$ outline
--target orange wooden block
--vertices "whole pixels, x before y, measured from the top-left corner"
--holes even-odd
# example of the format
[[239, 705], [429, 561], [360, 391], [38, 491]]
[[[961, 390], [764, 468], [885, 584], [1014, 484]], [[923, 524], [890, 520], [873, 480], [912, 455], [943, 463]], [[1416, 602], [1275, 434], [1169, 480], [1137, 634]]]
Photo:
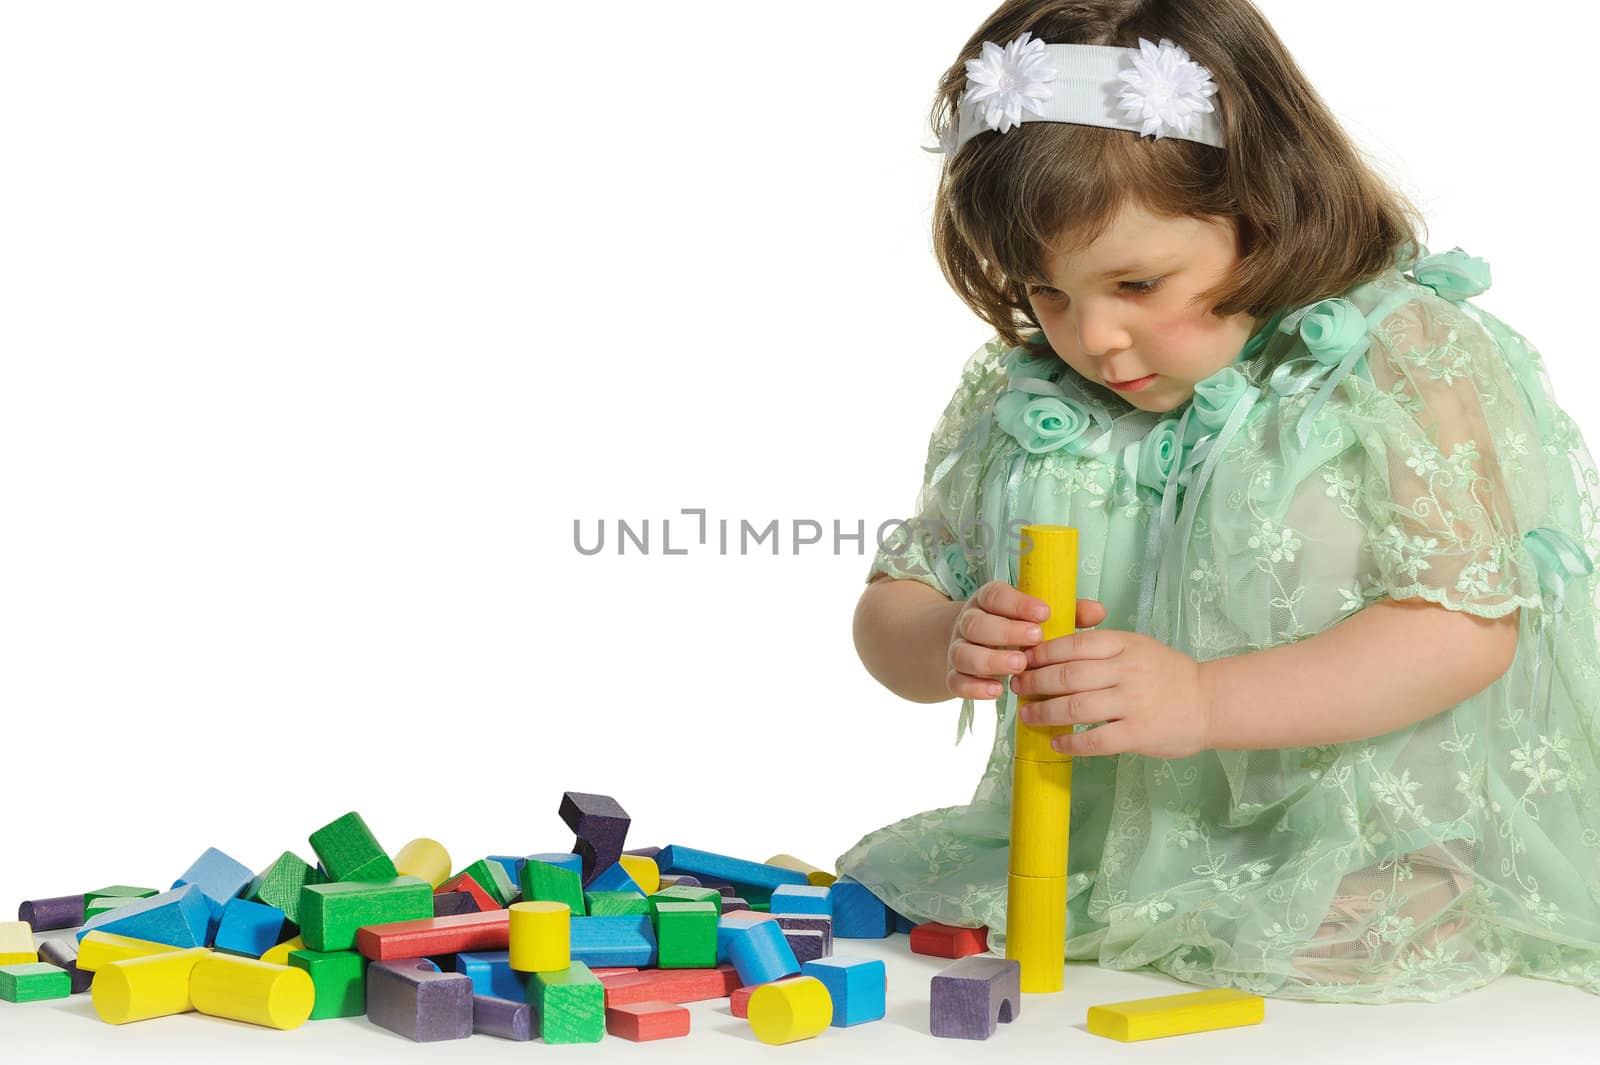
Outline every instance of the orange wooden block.
[[365, 926], [357, 929], [356, 950], [370, 961], [386, 961], [474, 951], [502, 951], [509, 947], [510, 912], [503, 908], [479, 913], [470, 913]]
[[606, 1007], [606, 1031], [611, 1035], [634, 1041], [642, 1041], [688, 1035], [690, 1028], [690, 1013], [683, 1006], [668, 1002], [648, 1001]]
[[662, 1001], [677, 1004], [727, 997], [742, 984], [733, 965], [726, 964], [713, 969], [650, 970], [602, 978], [607, 1006], [623, 1005], [655, 1001]]
[[956, 959], [987, 952], [987, 928], [966, 928], [944, 925], [934, 921], [914, 926], [910, 934], [910, 949], [914, 953], [930, 956]]
[[748, 1019], [748, 1003], [751, 996], [759, 985], [741, 986], [734, 990], [730, 997], [730, 1011], [733, 1017]]
[[471, 895], [481, 913], [504, 908], [469, 874], [463, 873], [444, 882], [435, 889], [434, 894], [441, 894], [456, 891], [466, 892]]

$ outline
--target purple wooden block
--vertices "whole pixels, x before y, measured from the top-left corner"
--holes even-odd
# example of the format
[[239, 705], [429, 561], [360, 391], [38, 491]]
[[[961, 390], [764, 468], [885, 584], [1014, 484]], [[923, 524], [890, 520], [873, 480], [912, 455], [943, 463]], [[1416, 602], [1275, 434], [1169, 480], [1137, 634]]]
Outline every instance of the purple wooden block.
[[583, 864], [582, 884], [586, 887], [596, 875], [615, 863], [622, 851], [630, 820], [625, 810], [610, 796], [569, 791], [564, 793], [558, 815], [578, 838], [571, 850], [581, 856]]
[[826, 956], [823, 933], [816, 930], [794, 930], [783, 933], [797, 961], [803, 966], [806, 962], [820, 959]]
[[29, 924], [35, 933], [44, 931], [75, 927], [85, 923], [85, 898], [83, 894], [65, 896], [21, 902], [18, 912], [18, 920]]
[[664, 876], [660, 878], [660, 887], [682, 886], [697, 887], [704, 886], [699, 879], [691, 875], [682, 875], [680, 876]]
[[76, 963], [77, 949], [75, 940], [55, 938], [39, 942], [37, 951], [40, 961], [52, 964], [66, 971], [70, 977], [72, 994], [78, 994], [90, 989], [94, 973], [79, 970]]
[[809, 914], [780, 914], [774, 917], [786, 933], [793, 930], [812, 930], [822, 932], [824, 947], [823, 956], [831, 956], [833, 949], [832, 920], [829, 916]]
[[750, 910], [751, 908], [749, 904], [745, 899], [735, 896], [724, 898], [721, 908], [723, 914], [740, 910]]
[[468, 1038], [473, 1030], [472, 983], [466, 975], [441, 973], [433, 963], [425, 959], [409, 959], [390, 962], [371, 962], [366, 971], [366, 1014], [372, 1022], [418, 1042], [426, 1042]]
[[993, 1035], [998, 1023], [1011, 1023], [1020, 1014], [1020, 961], [984, 955], [972, 955], [956, 961], [931, 979], [930, 1030], [932, 1035], [945, 1038], [986, 1039]]
[[649, 847], [637, 848], [624, 851], [623, 853], [632, 856], [638, 856], [654, 858], [659, 853], [662, 848], [653, 846]]
[[446, 892], [433, 895], [434, 911], [434, 916], [439, 917], [469, 913], [480, 912], [476, 901], [469, 892]]
[[531, 1007], [528, 1003], [474, 994], [472, 1002], [474, 1032], [517, 1041], [529, 1041], [532, 1037]]

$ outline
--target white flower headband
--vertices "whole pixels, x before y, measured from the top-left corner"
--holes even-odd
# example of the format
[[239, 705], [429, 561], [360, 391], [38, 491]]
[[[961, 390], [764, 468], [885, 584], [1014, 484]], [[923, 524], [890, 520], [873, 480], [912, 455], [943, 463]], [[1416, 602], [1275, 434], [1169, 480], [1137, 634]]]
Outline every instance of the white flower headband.
[[1130, 130], [1142, 135], [1169, 136], [1224, 147], [1220, 118], [1209, 99], [1218, 89], [1208, 70], [1194, 62], [1183, 48], [1164, 38], [1157, 45], [1139, 37], [1139, 48], [1072, 44], [1048, 44], [1031, 38], [1030, 30], [1003, 47], [984, 41], [980, 57], [967, 61], [968, 85], [960, 100], [957, 129], [940, 129], [940, 148], [926, 148], [952, 157], [970, 138], [989, 129], [1003, 133], [1027, 121], [1067, 122]]

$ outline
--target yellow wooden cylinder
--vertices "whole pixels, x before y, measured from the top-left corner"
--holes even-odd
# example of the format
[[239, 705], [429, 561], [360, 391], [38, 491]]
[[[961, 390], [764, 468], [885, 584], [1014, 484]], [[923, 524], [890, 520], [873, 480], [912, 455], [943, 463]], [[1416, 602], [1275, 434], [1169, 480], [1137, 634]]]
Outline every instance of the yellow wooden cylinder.
[[1031, 993], [1061, 992], [1064, 982], [1067, 882], [1065, 877], [1040, 878], [1009, 875], [1005, 956], [1020, 963], [1020, 990]]
[[191, 948], [109, 962], [96, 971], [91, 987], [91, 999], [97, 1015], [107, 1023], [120, 1024], [189, 1012], [194, 1008], [190, 995], [190, 974], [199, 961], [211, 953], [207, 948]]
[[117, 934], [95, 930], [89, 932], [80, 940], [76, 964], [79, 970], [87, 972], [96, 972], [112, 962], [160, 954], [175, 953], [185, 948], [138, 939]]
[[435, 889], [451, 877], [451, 859], [445, 847], [435, 840], [428, 838], [418, 838], [407, 843], [395, 854], [393, 861], [399, 876], [414, 876], [426, 881]]
[[273, 964], [251, 958], [217, 953], [200, 959], [194, 967], [190, 981], [190, 994], [195, 1009], [204, 1014], [285, 1030], [299, 1027], [309, 1018], [315, 999], [315, 987], [308, 973], [298, 968]]
[[[1005, 956], [1020, 961], [1021, 989], [1026, 992], [1061, 991], [1064, 977], [1066, 882], [1070, 828], [1071, 757], [1049, 747], [1052, 735], [1071, 731], [1070, 727], [1038, 728], [1022, 724], [1019, 704], [1015, 731]], [[1025, 525], [1021, 531], [1017, 590], [1046, 603], [1051, 615], [1040, 625], [1045, 642], [1075, 632], [1078, 554], [1078, 529], [1053, 525]]]
[[511, 969], [521, 972], [552, 972], [568, 969], [571, 965], [570, 941], [571, 913], [568, 904], [549, 901], [526, 901], [512, 904], [509, 908], [509, 962]]
[[832, 1000], [827, 988], [818, 978], [807, 976], [796, 976], [762, 984], [755, 989], [747, 1002], [747, 1018], [754, 1033], [762, 1042], [776, 1045], [814, 1037], [829, 1027], [833, 1017]]
[[305, 946], [302, 938], [298, 935], [271, 948], [261, 955], [260, 961], [278, 965], [289, 965], [288, 956], [293, 951], [309, 949]]
[[646, 895], [653, 894], [660, 889], [660, 869], [652, 857], [622, 854], [617, 861], [628, 875]]

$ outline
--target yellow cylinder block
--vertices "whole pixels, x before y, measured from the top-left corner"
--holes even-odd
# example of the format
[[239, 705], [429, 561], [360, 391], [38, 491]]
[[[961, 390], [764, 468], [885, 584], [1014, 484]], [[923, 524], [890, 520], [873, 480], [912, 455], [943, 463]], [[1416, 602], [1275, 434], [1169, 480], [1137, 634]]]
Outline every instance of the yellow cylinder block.
[[[1066, 929], [1066, 879], [1070, 826], [1071, 756], [1052, 750], [1049, 739], [1069, 727], [1038, 728], [1021, 723], [1020, 708], [1015, 733], [1006, 933], [1006, 958], [1019, 960], [1022, 992], [1057, 992], [1063, 988]], [[1022, 528], [1017, 587], [1022, 593], [1045, 601], [1051, 616], [1040, 625], [1045, 642], [1075, 632], [1079, 530], [1071, 526], [1027, 525]]]
[[753, 1033], [764, 1043], [777, 1045], [814, 1037], [829, 1027], [833, 1017], [832, 1001], [826, 986], [814, 976], [795, 976], [762, 984], [751, 994], [747, 1006], [747, 1016]]
[[260, 961], [278, 965], [288, 965], [288, 955], [294, 951], [307, 949], [301, 936], [296, 936], [273, 947], [261, 955]]
[[205, 948], [191, 948], [108, 962], [97, 971], [91, 986], [91, 1000], [98, 1016], [107, 1023], [119, 1024], [188, 1012], [194, 1008], [190, 995], [190, 976], [197, 963], [212, 952]]
[[285, 1030], [299, 1027], [309, 1018], [315, 999], [314, 985], [308, 973], [301, 969], [268, 963], [252, 958], [216, 953], [198, 960], [191, 973], [190, 994], [195, 1009], [204, 1014]]
[[426, 881], [435, 889], [451, 877], [451, 859], [445, 847], [435, 840], [428, 838], [418, 838], [406, 843], [394, 857], [394, 864], [400, 876], [414, 876]]
[[570, 941], [571, 913], [568, 904], [549, 901], [526, 901], [512, 904], [509, 908], [509, 962], [511, 969], [521, 972], [552, 972], [568, 969], [571, 965]]
[[646, 895], [653, 894], [660, 889], [660, 869], [652, 857], [622, 854], [618, 860], [627, 874]]
[[764, 864], [773, 865], [803, 873], [807, 878], [808, 885], [826, 887], [836, 882], [837, 877], [794, 856], [784, 853], [769, 858]]
[[1008, 875], [1008, 897], [1005, 957], [1020, 962], [1021, 991], [1033, 993], [1062, 991], [1064, 980], [1065, 924], [1067, 889], [1065, 877], [1036, 878], [1013, 875]]
[[79, 941], [79, 949], [76, 964], [81, 971], [96, 972], [112, 962], [160, 954], [177, 952], [183, 948], [95, 930], [88, 933]]

